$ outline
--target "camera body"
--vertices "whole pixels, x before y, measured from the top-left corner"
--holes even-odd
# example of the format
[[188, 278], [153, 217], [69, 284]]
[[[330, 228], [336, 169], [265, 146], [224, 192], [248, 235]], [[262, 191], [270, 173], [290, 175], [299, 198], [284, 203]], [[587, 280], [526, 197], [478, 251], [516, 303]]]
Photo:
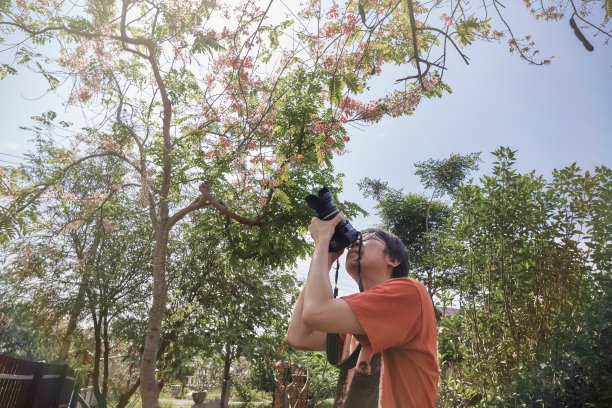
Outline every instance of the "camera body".
[[[305, 200], [309, 207], [315, 211], [318, 219], [325, 220], [331, 220], [340, 212], [333, 202], [331, 193], [324, 187], [318, 191], [318, 195], [308, 195]], [[329, 252], [336, 252], [349, 246], [358, 239], [359, 232], [353, 228], [351, 224], [347, 220], [343, 219], [337, 224], [329, 245]]]

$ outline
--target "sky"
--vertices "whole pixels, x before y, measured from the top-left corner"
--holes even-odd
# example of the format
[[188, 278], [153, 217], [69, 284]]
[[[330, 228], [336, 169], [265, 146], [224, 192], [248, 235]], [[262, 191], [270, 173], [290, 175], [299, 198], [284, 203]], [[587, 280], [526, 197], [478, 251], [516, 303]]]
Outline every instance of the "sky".
[[[411, 117], [387, 118], [376, 124], [358, 128], [348, 128], [351, 139], [347, 147], [349, 152], [333, 160], [337, 171], [345, 174], [343, 190], [339, 199], [355, 202], [368, 211], [369, 215], [350, 220], [355, 228], [359, 229], [378, 224], [374, 201], [363, 197], [356, 184], [365, 177], [378, 178], [405, 192], [423, 192], [414, 172], [414, 163], [432, 158], [443, 159], [454, 153], [482, 152], [481, 170], [474, 176], [475, 180], [490, 169], [493, 159], [490, 153], [500, 146], [508, 146], [517, 151], [517, 168], [522, 172], [534, 171], [546, 177], [556, 168], [561, 168], [575, 162], [583, 169], [612, 165], [612, 45], [604, 45], [602, 36], [593, 38], [593, 31], [586, 35], [596, 48], [589, 53], [575, 37], [567, 22], [537, 22], [518, 1], [508, 7], [510, 23], [517, 34], [532, 34], [543, 58], [553, 57], [550, 66], [534, 66], [509, 53], [506, 43], [478, 43], [464, 50], [471, 60], [467, 67], [453, 51], [444, 79], [454, 90], [440, 99], [423, 100]], [[0, 111], [0, 165], [21, 161], [20, 156], [29, 149], [27, 132], [18, 129], [31, 123], [30, 117], [53, 107], [59, 111], [63, 109], [53, 95], [43, 95], [47, 85], [39, 78], [26, 73], [0, 81], [0, 97], [3, 105]], [[394, 67], [387, 69], [372, 85], [372, 89], [384, 90], [392, 86], [395, 79], [407, 75], [406, 71]], [[344, 273], [341, 279], [341, 294], [357, 290]], [[297, 276], [305, 277], [308, 260], [298, 263]], [[0, 63], [10, 62], [9, 54], [1, 53]]]

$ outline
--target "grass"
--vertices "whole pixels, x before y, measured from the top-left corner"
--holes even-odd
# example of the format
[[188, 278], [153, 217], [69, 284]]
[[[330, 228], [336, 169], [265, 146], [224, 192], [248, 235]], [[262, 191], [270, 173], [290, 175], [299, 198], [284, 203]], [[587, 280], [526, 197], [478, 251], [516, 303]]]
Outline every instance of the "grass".
[[[269, 394], [258, 392], [254, 395], [254, 401], [249, 402], [246, 406], [244, 402], [233, 399], [230, 400], [229, 406], [233, 408], [245, 407], [246, 408], [272, 408], [272, 403]], [[160, 408], [190, 408], [192, 404], [185, 405], [180, 403], [179, 401], [191, 401], [190, 396], [180, 399], [174, 399], [171, 395], [169, 391], [165, 391], [160, 394]], [[208, 392], [206, 401], [209, 401], [220, 398], [221, 393], [220, 389], [213, 389]], [[127, 408], [142, 408], [139, 394], [135, 394]], [[328, 399], [318, 403], [316, 407], [319, 408], [333, 408], [333, 399]]]

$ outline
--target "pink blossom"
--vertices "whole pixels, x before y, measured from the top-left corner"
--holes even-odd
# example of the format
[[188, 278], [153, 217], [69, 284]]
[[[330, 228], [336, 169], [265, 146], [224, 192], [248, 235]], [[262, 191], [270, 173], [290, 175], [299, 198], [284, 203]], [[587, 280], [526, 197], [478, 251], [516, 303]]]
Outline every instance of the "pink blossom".
[[440, 19], [444, 22], [444, 26], [447, 27], [453, 26], [454, 22], [453, 18], [449, 16], [445, 13], [443, 13], [440, 17]]
[[318, 132], [322, 133], [326, 131], [327, 129], [327, 125], [324, 123], [320, 122], [313, 124], [312, 128], [314, 132]]
[[327, 69], [331, 69], [333, 66], [335, 62], [335, 59], [330, 55], [329, 55], [325, 57], [323, 61], [323, 66]]
[[221, 154], [220, 150], [216, 149], [214, 149], [207, 152], [206, 151], [205, 157], [210, 159], [215, 158], [220, 156]]
[[221, 147], [226, 148], [231, 144], [230, 140], [226, 137], [222, 137], [220, 140], [220, 143]]
[[326, 24], [323, 29], [323, 35], [327, 38], [331, 38], [335, 36], [338, 32], [338, 30], [336, 26], [332, 24]]
[[331, 18], [332, 19], [338, 18], [339, 14], [339, 9], [338, 4], [336, 4], [334, 3], [330, 8], [327, 13], [327, 17]]
[[347, 14], [345, 17], [345, 22], [343, 26], [342, 27], [342, 31], [343, 33], [348, 35], [353, 34], [357, 31], [356, 27], [357, 23], [357, 19], [355, 15], [353, 14]]

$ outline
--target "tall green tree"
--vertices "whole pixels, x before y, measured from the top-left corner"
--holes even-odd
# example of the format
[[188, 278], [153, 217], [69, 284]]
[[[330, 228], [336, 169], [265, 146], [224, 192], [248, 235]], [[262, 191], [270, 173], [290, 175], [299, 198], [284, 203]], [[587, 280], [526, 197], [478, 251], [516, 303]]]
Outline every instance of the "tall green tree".
[[[245, 250], [233, 246], [246, 240], [233, 237], [231, 241], [227, 237], [217, 233], [200, 213], [195, 218], [207, 223], [197, 224], [183, 231], [183, 243], [173, 246], [169, 269], [172, 295], [170, 305], [172, 311], [162, 339], [173, 340], [165, 350], [162, 368], [166, 367], [170, 370], [179, 370], [190, 354], [208, 358], [222, 358], [221, 399], [224, 408], [228, 404], [232, 383], [231, 368], [240, 359], [245, 359], [253, 366], [264, 366], [270, 372], [273, 368], [274, 359], [282, 345], [291, 306], [290, 297], [296, 284], [292, 273], [272, 269], [256, 259], [236, 256]], [[227, 222], [221, 219], [223, 225]]]
[[359, 186], [366, 197], [373, 196], [377, 201], [376, 207], [381, 220], [381, 226], [397, 235], [406, 245], [411, 272], [421, 279], [427, 287], [431, 296], [440, 290], [449, 287], [445, 281], [448, 277], [449, 271], [438, 271], [440, 265], [436, 265], [436, 255], [430, 256], [438, 238], [436, 230], [448, 222], [451, 210], [447, 203], [439, 200], [434, 200], [423, 195], [414, 193], [405, 194], [401, 191], [391, 188], [384, 182], [367, 178], [360, 181]]
[[[602, 201], [610, 189], [610, 170], [602, 166], [584, 174], [575, 164], [554, 172], [550, 182], [533, 173], [521, 174], [515, 169], [516, 153], [506, 147], [493, 152], [496, 158], [492, 174], [482, 177], [482, 185], [467, 184], [458, 188], [451, 225], [444, 240], [437, 250], [451, 264], [463, 271], [458, 280], [457, 293], [461, 309], [459, 324], [453, 324], [454, 362], [460, 361], [459, 367], [449, 372], [441, 388], [443, 401], [479, 402], [482, 406], [544, 403], [563, 406], [604, 403], [609, 397], [609, 384], [597, 372], [587, 368], [596, 361], [609, 361], [603, 352], [610, 344], [605, 335], [608, 331], [599, 311], [610, 299], [610, 277], [607, 263], [596, 262], [596, 253], [606, 246], [600, 239], [610, 233], [601, 221], [609, 217], [609, 204]], [[441, 326], [451, 328], [451, 322], [446, 320]]]
[[449, 158], [440, 160], [436, 159], [429, 159], [424, 162], [415, 163], [416, 170], [415, 173], [419, 177], [422, 184], [426, 189], [432, 191], [426, 213], [425, 226], [426, 232], [429, 232], [429, 216], [433, 200], [441, 198], [447, 195], [451, 196], [471, 172], [479, 170], [480, 153], [473, 153], [465, 155], [457, 154], [452, 153]]
[[425, 188], [431, 192], [429, 198], [420, 194], [404, 194], [399, 190], [389, 187], [387, 182], [365, 178], [358, 184], [365, 196], [372, 196], [378, 201], [377, 206], [383, 227], [388, 229], [400, 237], [407, 247], [411, 269], [425, 282], [431, 297], [441, 289], [448, 288], [449, 280], [454, 274], [452, 269], [443, 269], [432, 249], [440, 239], [437, 230], [449, 219], [450, 207], [440, 199], [446, 196], [451, 196], [471, 172], [478, 170], [478, 164], [480, 160], [480, 153], [465, 154], [452, 154], [446, 159], [430, 159], [415, 164], [416, 169], [415, 173]]

